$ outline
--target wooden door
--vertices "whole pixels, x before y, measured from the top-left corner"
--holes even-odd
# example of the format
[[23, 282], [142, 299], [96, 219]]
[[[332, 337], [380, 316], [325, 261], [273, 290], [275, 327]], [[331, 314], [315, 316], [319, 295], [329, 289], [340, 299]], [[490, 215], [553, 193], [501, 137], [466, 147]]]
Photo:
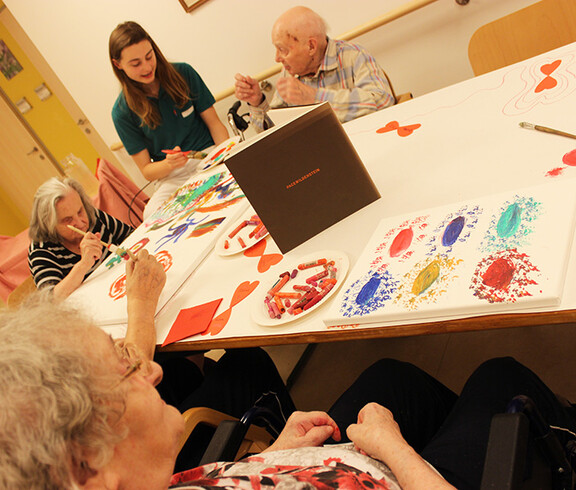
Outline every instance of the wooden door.
[[4, 216], [0, 222], [0, 235], [12, 235], [15, 225], [20, 231], [27, 228], [35, 190], [44, 182], [51, 177], [62, 175], [54, 165], [41, 145], [34, 139], [6, 101], [0, 96], [0, 196], [8, 198], [9, 203], [4, 203], [2, 211]]

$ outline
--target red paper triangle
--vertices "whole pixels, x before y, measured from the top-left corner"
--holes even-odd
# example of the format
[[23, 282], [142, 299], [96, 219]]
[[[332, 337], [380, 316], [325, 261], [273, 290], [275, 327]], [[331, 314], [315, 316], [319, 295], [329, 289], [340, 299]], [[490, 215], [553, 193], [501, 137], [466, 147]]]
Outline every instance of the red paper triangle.
[[222, 298], [200, 305], [194, 307], [181, 310], [178, 315], [167, 336], [162, 345], [165, 346], [172, 343], [203, 332], [207, 330], [222, 300]]

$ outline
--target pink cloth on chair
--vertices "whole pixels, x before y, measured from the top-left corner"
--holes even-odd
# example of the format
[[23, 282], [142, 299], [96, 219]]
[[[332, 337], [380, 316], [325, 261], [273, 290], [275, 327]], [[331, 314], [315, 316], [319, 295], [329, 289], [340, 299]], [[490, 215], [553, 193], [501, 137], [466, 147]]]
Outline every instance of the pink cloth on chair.
[[30, 275], [27, 260], [28, 252], [28, 248], [30, 241], [28, 235], [28, 228], [14, 237], [10, 236], [0, 236], [0, 296], [6, 302], [8, 295]]
[[[94, 199], [94, 205], [103, 211], [132, 226], [136, 227], [142, 223], [142, 214], [145, 206], [149, 199], [148, 195], [141, 191], [134, 200], [134, 197], [140, 190], [136, 184], [110, 163], [103, 159], [98, 159], [96, 176], [100, 183], [97, 196]], [[131, 207], [132, 212], [128, 211]]]

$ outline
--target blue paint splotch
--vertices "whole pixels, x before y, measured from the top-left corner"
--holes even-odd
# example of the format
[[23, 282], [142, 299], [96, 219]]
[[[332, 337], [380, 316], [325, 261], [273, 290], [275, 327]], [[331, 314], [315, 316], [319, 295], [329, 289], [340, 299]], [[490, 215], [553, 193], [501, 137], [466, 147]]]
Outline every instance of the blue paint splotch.
[[538, 219], [543, 214], [543, 206], [541, 202], [537, 201], [532, 197], [520, 196], [516, 195], [513, 200], [504, 202], [500, 207], [492, 216], [490, 222], [479, 249], [483, 252], [496, 252], [503, 249], [519, 249], [527, 245], [529, 245]]
[[448, 247], [453, 245], [456, 241], [460, 235], [463, 229], [466, 220], [465, 220], [464, 216], [458, 216], [451, 221], [447, 226], [442, 236], [441, 242], [443, 246]]
[[426, 256], [433, 256], [437, 254], [451, 254], [456, 246], [467, 242], [477, 225], [479, 217], [484, 210], [477, 205], [472, 206], [466, 205], [455, 211], [447, 214], [437, 226], [430, 233], [431, 237], [426, 244]]
[[399, 282], [387, 269], [382, 271], [371, 271], [350, 285], [350, 286], [343, 295], [339, 313], [346, 317], [361, 316], [370, 314], [385, 307], [386, 303], [390, 301], [396, 292]]

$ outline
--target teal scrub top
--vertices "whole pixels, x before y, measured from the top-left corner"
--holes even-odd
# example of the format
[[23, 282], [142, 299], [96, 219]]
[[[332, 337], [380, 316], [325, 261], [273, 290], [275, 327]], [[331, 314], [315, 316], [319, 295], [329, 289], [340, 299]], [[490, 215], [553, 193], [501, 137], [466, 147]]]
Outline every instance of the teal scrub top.
[[214, 144], [208, 128], [200, 116], [202, 112], [211, 107], [215, 102], [214, 97], [198, 73], [189, 65], [185, 63], [173, 63], [174, 68], [181, 74], [189, 86], [191, 99], [183, 108], [179, 108], [161, 86], [158, 98], [149, 98], [158, 106], [162, 119], [161, 125], [154, 129], [142, 124], [142, 119], [128, 107], [123, 92], [118, 96], [112, 111], [112, 117], [118, 134], [129, 155], [133, 155], [147, 148], [153, 161], [163, 160], [166, 156], [161, 150], [166, 149], [171, 149], [178, 145], [184, 151], [190, 150], [200, 151]]

